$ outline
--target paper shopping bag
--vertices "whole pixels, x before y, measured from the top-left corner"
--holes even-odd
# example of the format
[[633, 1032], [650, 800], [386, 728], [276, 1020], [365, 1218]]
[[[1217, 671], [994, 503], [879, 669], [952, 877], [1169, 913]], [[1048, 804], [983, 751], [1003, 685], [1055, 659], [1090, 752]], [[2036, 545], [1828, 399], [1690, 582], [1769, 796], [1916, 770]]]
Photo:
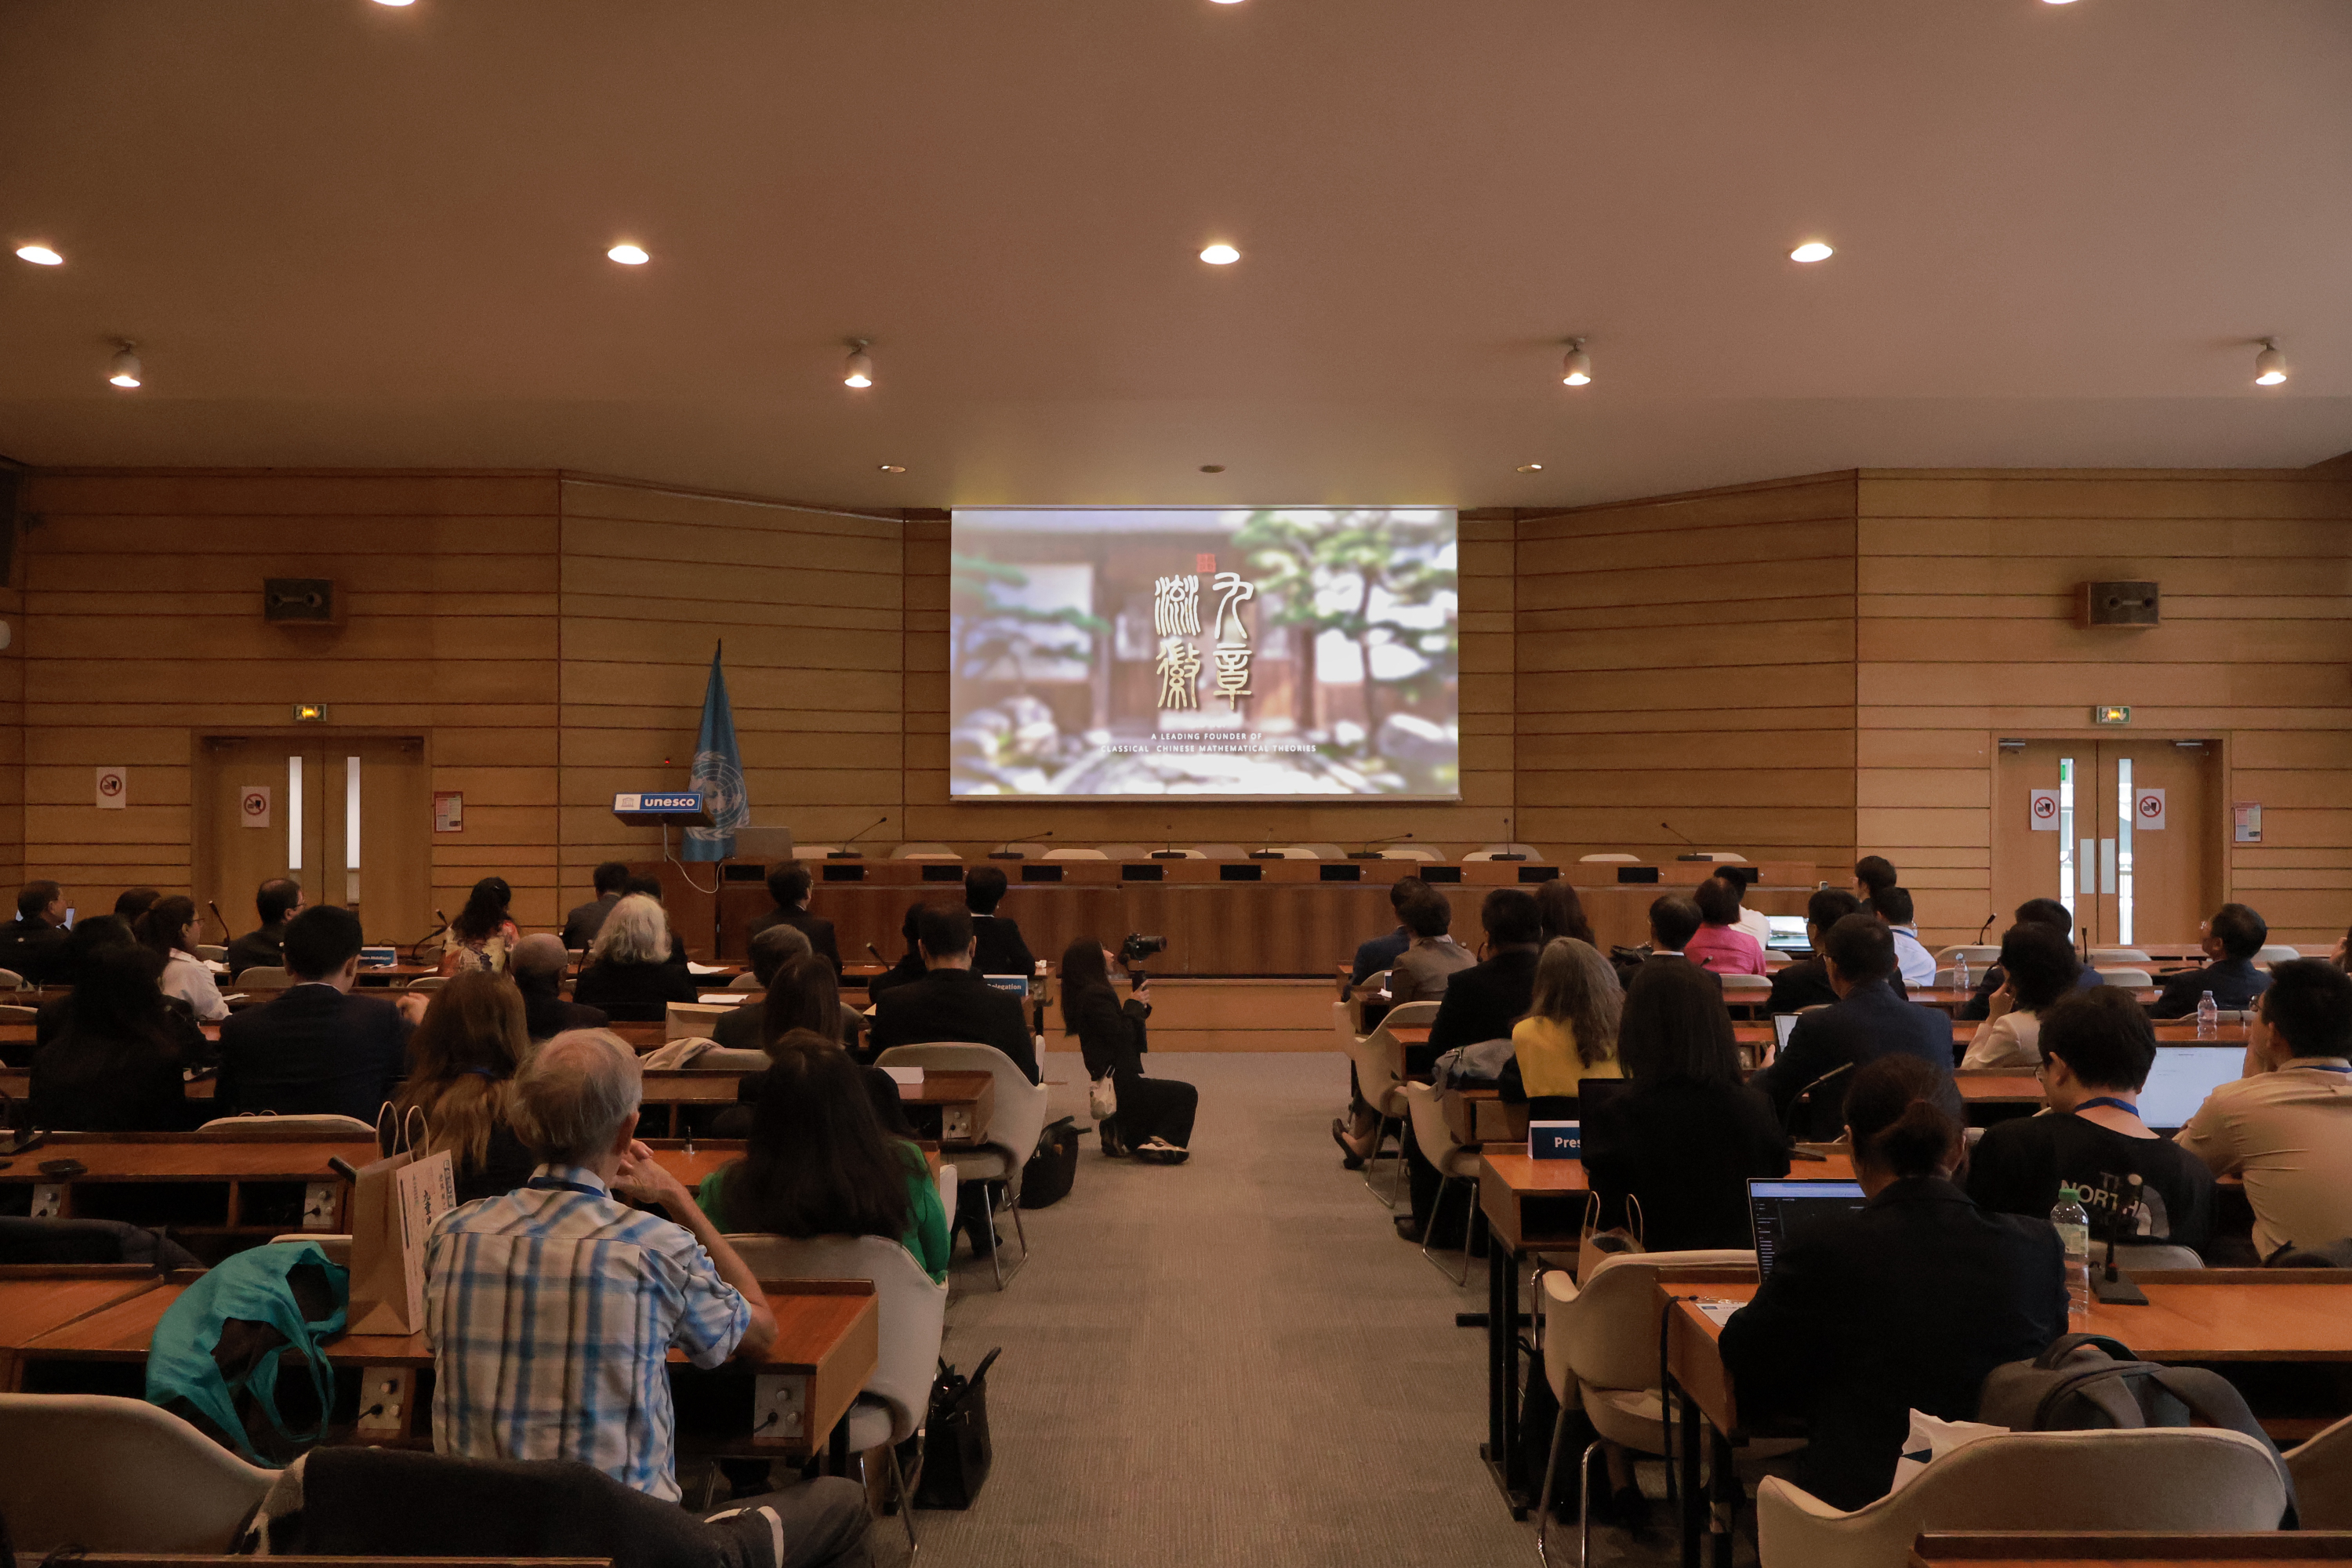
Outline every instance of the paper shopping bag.
[[455, 1205], [454, 1163], [446, 1151], [420, 1157], [409, 1152], [392, 1155], [360, 1169], [354, 1193], [348, 1331], [354, 1333], [406, 1335], [423, 1331], [426, 1244], [433, 1224]]

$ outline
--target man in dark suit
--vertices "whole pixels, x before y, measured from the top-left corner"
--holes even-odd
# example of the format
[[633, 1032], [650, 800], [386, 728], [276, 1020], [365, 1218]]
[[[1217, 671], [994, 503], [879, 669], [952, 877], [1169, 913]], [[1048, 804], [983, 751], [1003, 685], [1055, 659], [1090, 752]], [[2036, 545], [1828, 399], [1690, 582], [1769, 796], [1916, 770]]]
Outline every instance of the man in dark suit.
[[596, 866], [591, 880], [596, 898], [568, 912], [562, 934], [562, 944], [569, 950], [583, 951], [591, 945], [611, 910], [623, 895], [628, 878], [627, 867], [620, 861], [606, 861]]
[[1825, 961], [1821, 955], [1827, 933], [1842, 918], [1859, 911], [1861, 902], [1854, 893], [1840, 889], [1822, 889], [1811, 894], [1807, 906], [1807, 936], [1814, 951], [1811, 957], [1786, 965], [1774, 974], [1765, 1010], [1770, 1014], [1795, 1013], [1808, 1007], [1835, 1004], [1838, 998], [1829, 981]]
[[995, 1047], [1019, 1066], [1033, 1084], [1040, 1079], [1035, 1045], [1019, 999], [991, 985], [971, 968], [974, 941], [971, 916], [962, 910], [925, 909], [919, 920], [919, 944], [929, 970], [923, 979], [886, 991], [876, 1002], [871, 1034], [872, 1049], [877, 1053], [899, 1045], [938, 1042], [980, 1043]]
[[966, 904], [973, 919], [976, 947], [975, 968], [983, 974], [1018, 974], [1034, 977], [1036, 960], [1025, 944], [1015, 921], [995, 913], [1009, 887], [1004, 871], [993, 865], [982, 865], [967, 871], [964, 880]]
[[2267, 924], [2261, 915], [2244, 904], [2232, 903], [2223, 905], [2204, 925], [2203, 949], [2211, 962], [2202, 968], [2167, 979], [2158, 999], [2147, 1007], [2149, 1017], [2160, 1020], [2189, 1016], [2195, 1013], [2204, 993], [2211, 991], [2220, 1010], [2248, 1010], [2271, 983], [2271, 975], [2255, 967], [2252, 961], [2267, 941]]
[[[1952, 1077], [1955, 1052], [1949, 1016], [1896, 995], [1887, 982], [1896, 964], [1892, 930], [1874, 915], [1856, 913], [1841, 918], [1827, 933], [1822, 945], [1829, 980], [1839, 999], [1833, 1005], [1803, 1015], [1795, 1024], [1788, 1044], [1772, 1063], [1753, 1077], [1751, 1085], [1768, 1096], [1785, 1122], [1801, 1090], [1836, 1069], [1857, 1068], [1891, 1051], [1915, 1055], [1933, 1067], [1938, 1086], [1936, 1103], [1957, 1120], [1965, 1121], [1965, 1110]], [[1802, 1125], [1791, 1129], [1801, 1136], [1836, 1136], [1843, 1097], [1834, 1083], [1817, 1094]]]
[[753, 919], [748, 929], [751, 937], [779, 923], [793, 926], [807, 936], [814, 951], [831, 963], [837, 978], [843, 972], [843, 963], [837, 946], [834, 921], [809, 913], [807, 908], [814, 881], [803, 864], [796, 859], [781, 863], [771, 869], [766, 880], [775, 908]]
[[227, 946], [225, 960], [231, 979], [249, 968], [279, 966], [282, 963], [282, 948], [287, 921], [304, 907], [302, 889], [291, 879], [272, 879], [260, 884], [255, 900], [260, 922], [258, 929], [235, 940]]
[[742, 993], [749, 1000], [712, 1021], [709, 1037], [723, 1048], [761, 1049], [764, 1021], [764, 994], [786, 962], [813, 952], [805, 934], [793, 926], [779, 924], [763, 929], [750, 940], [750, 966], [760, 989]]
[[[1406, 1049], [1408, 1073], [1426, 1074], [1438, 1056], [1457, 1047], [1510, 1037], [1515, 1023], [1528, 1011], [1541, 944], [1541, 912], [1534, 894], [1513, 886], [1489, 890], [1480, 907], [1486, 934], [1485, 961], [1452, 974], [1432, 1026], [1427, 1046]], [[1421, 1151], [1408, 1121], [1402, 1131], [1412, 1211], [1394, 1219], [1398, 1234], [1415, 1243], [1422, 1241], [1442, 1178]], [[1447, 1226], [1429, 1240], [1432, 1247], [1460, 1247], [1460, 1232], [1448, 1240], [1444, 1233], [1454, 1223], [1450, 1217]]]
[[57, 882], [44, 879], [25, 883], [17, 897], [17, 918], [0, 930], [0, 967], [14, 971], [31, 985], [48, 984], [67, 979], [65, 903], [62, 889]]
[[526, 1033], [533, 1043], [542, 1042], [568, 1030], [604, 1027], [609, 1019], [604, 1010], [572, 1002], [562, 995], [562, 985], [570, 958], [560, 939], [544, 932], [524, 937], [509, 956], [509, 972], [525, 1002]]
[[347, 909], [331, 905], [309, 908], [288, 922], [282, 957], [294, 984], [267, 1005], [234, 1014], [221, 1026], [221, 1060], [215, 1100], [220, 1113], [340, 1114], [372, 1122], [404, 1071], [406, 1043], [426, 1002], [423, 994], [406, 993], [398, 1004], [352, 994], [363, 937], [359, 918]]
[[[2063, 903], [2052, 899], [2037, 898], [2026, 900], [2014, 910], [2016, 923], [2048, 925], [2071, 939], [2074, 917]], [[1961, 1021], [1983, 1021], [1990, 1016], [1990, 998], [2006, 984], [2007, 975], [1997, 962], [1987, 966], [1971, 996], [1954, 1016]], [[2086, 963], [2079, 969], [2074, 989], [2087, 991], [2104, 984], [2101, 976]]]

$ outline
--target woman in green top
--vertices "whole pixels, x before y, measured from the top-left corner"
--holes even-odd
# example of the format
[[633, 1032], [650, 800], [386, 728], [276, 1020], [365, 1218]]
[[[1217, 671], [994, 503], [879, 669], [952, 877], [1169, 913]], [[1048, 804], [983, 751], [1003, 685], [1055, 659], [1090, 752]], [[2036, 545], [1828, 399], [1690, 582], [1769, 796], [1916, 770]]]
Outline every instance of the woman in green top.
[[838, 1047], [793, 1047], [779, 1043], [756, 1104], [745, 1157], [715, 1172], [701, 1184], [697, 1201], [722, 1232], [772, 1234], [794, 1237], [836, 1235], [886, 1237], [901, 1241], [938, 1282], [946, 1280], [950, 1237], [940, 1194], [920, 1150], [912, 1142], [885, 1133], [859, 1067]]

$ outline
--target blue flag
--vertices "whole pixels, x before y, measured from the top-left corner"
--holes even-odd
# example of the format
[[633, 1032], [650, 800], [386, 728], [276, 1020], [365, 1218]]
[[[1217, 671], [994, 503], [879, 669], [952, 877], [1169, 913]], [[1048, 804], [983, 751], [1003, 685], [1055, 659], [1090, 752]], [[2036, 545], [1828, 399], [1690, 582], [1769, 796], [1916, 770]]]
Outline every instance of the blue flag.
[[689, 786], [703, 793], [712, 826], [688, 828], [682, 858], [690, 861], [717, 861], [733, 856], [735, 829], [749, 824], [750, 810], [721, 662], [723, 643], [714, 649], [695, 754], [691, 764]]

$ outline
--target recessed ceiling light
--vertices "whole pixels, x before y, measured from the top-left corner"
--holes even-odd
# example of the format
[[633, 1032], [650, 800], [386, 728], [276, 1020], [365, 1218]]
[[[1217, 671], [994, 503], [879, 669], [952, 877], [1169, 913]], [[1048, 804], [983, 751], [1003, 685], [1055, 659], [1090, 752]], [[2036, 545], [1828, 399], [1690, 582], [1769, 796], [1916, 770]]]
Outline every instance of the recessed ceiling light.
[[1564, 356], [1562, 367], [1562, 380], [1564, 384], [1573, 387], [1585, 386], [1592, 381], [1592, 369], [1591, 358], [1584, 349], [1585, 339], [1578, 337], [1567, 340], [1569, 352]]
[[143, 368], [131, 342], [122, 342], [110, 363], [108, 380], [111, 385], [123, 389], [138, 389], [143, 383]]
[[1516, 471], [1521, 474], [1532, 474], [1543, 471], [1544, 466], [1540, 463], [1528, 463], [1517, 466]]
[[873, 384], [874, 367], [870, 356], [865, 352], [871, 341], [865, 339], [847, 340], [852, 350], [845, 362], [843, 380], [845, 385], [854, 389], [866, 389]]
[[1800, 245], [1790, 253], [1791, 260], [1801, 263], [1813, 263], [1827, 259], [1834, 254], [1832, 247], [1827, 244], [1820, 241], [1809, 241]]
[[1219, 474], [1226, 471], [1226, 465], [1219, 464], [1205, 464], [1200, 466], [1200, 471], [1205, 474]]
[[883, 473], [895, 475], [908, 472], [907, 466], [885, 462], [877, 465], [878, 470]]
[[1240, 0], [1213, 0], [1213, 3], [1223, 5], [1232, 5], [1240, 3]]
[[412, 4], [414, 0], [375, 0], [376, 4], [394, 7], [404, 7]]
[[633, 244], [620, 244], [607, 250], [608, 258], [622, 265], [635, 266], [646, 264], [649, 259], [649, 254], [643, 248]]
[[1220, 242], [1206, 247], [1199, 253], [1201, 260], [1211, 265], [1223, 266], [1233, 264], [1240, 258], [1240, 251], [1231, 245]]
[[63, 258], [60, 255], [48, 247], [37, 245], [26, 245], [16, 248], [16, 255], [26, 262], [40, 266], [50, 267], [61, 265]]
[[2044, 4], [2054, 5], [2064, 5], [2074, 3], [2074, 0], [2044, 0]]
[[2255, 360], [2256, 374], [2254, 380], [2255, 384], [2263, 386], [2282, 384], [2287, 378], [2287, 372], [2282, 353], [2273, 339], [2266, 338], [2259, 341], [2263, 344]]

